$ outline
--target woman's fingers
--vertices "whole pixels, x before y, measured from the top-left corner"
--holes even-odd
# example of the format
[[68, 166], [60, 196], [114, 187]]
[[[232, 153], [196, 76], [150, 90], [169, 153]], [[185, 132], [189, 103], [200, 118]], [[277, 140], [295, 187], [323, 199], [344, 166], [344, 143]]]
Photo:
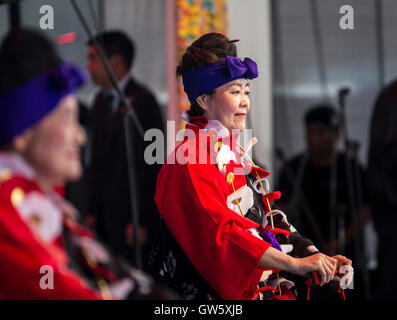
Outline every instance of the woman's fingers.
[[321, 253], [318, 253], [311, 256], [305, 258], [297, 259], [300, 260], [298, 274], [304, 274], [308, 272], [313, 272], [317, 271], [320, 276], [320, 284], [321, 286], [331, 281], [334, 277], [334, 272], [335, 274], [337, 260], [334, 258], [328, 256]]
[[337, 263], [337, 260], [331, 257], [325, 256], [324, 256], [326, 260], [326, 265], [327, 263], [329, 273], [328, 274], [328, 279], [327, 283], [331, 281], [334, 277], [335, 272]]
[[321, 278], [320, 285], [320, 286], [324, 285], [326, 283], [327, 273], [325, 269], [323, 264], [320, 263], [318, 267], [318, 272], [320, 275], [320, 280]]
[[318, 263], [318, 267], [317, 267], [321, 277], [321, 281], [320, 286], [321, 286], [329, 282], [333, 279], [335, 270], [336, 268], [336, 259], [327, 256], [323, 254], [320, 254], [318, 258], [319, 258]]
[[345, 264], [352, 265], [352, 261], [349, 259], [341, 255], [336, 255], [334, 256], [333, 257], [333, 258], [338, 259], [342, 261], [342, 264]]
[[327, 270], [327, 283], [331, 281], [334, 277], [334, 275], [336, 267], [336, 259], [329, 257], [325, 255], [324, 254], [323, 259], [325, 260], [324, 264], [325, 263]]

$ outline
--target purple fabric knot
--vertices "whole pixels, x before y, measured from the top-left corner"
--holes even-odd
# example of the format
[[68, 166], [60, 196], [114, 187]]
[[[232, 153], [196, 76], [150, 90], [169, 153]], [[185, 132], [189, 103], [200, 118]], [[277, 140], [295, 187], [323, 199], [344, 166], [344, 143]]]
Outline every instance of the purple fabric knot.
[[225, 59], [230, 76], [232, 78], [240, 77], [248, 79], [252, 79], [257, 77], [258, 76], [258, 72], [257, 65], [252, 59], [248, 58], [246, 58], [242, 61], [238, 58], [230, 56], [226, 56], [226, 59]]

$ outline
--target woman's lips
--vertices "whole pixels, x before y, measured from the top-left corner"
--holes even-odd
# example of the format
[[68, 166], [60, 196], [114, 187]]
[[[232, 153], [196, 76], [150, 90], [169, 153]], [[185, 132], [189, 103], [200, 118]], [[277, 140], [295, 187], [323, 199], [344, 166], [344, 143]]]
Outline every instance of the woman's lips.
[[238, 113], [234, 115], [240, 117], [245, 118], [246, 116], [246, 114], [244, 113]]

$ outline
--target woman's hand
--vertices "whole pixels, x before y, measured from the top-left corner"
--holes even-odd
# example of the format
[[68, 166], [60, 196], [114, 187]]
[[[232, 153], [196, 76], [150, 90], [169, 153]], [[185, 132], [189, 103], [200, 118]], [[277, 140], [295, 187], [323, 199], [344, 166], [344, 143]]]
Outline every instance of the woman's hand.
[[274, 248], [269, 247], [262, 256], [259, 262], [259, 266], [264, 268], [284, 270], [285, 271], [304, 276], [311, 272], [317, 271], [321, 277], [320, 285], [327, 283], [333, 279], [337, 261], [336, 259], [321, 253], [317, 253], [313, 255], [303, 258], [294, 258], [285, 254]]
[[318, 253], [304, 258], [294, 258], [294, 266], [291, 271], [291, 272], [302, 276], [308, 274], [308, 273], [317, 271], [321, 278], [320, 286], [321, 286], [331, 281], [334, 277], [337, 262], [336, 258], [330, 257], [322, 253]]
[[352, 265], [352, 261], [349, 259], [341, 255], [337, 255], [333, 256], [333, 258], [341, 261], [341, 266], [344, 265]]
[[336, 275], [334, 279], [339, 282], [339, 286], [343, 289], [349, 288], [353, 280], [354, 276], [354, 270], [352, 266], [352, 261], [349, 259], [341, 255], [337, 255], [333, 257], [333, 258], [337, 259], [338, 263], [338, 275]]

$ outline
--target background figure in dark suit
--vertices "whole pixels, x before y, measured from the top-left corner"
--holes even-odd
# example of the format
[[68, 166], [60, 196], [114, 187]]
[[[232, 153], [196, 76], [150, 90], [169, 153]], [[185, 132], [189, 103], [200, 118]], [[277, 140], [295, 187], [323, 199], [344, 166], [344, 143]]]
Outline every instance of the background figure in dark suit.
[[395, 271], [395, 265], [397, 261], [397, 252], [396, 248], [397, 244], [396, 230], [397, 224], [397, 105], [397, 81], [395, 80], [382, 91], [377, 98], [374, 108], [371, 121], [370, 142], [368, 164], [368, 173], [370, 184], [370, 203], [374, 224], [378, 237], [378, 266], [377, 275], [375, 281], [375, 292], [374, 297], [377, 299], [397, 299], [397, 281], [394, 275]]
[[[126, 148], [123, 117], [124, 113], [120, 106], [118, 97], [100, 59], [91, 39], [88, 43], [88, 59], [86, 67], [94, 83], [101, 86], [101, 90], [95, 98], [91, 116], [92, 143], [91, 154], [92, 159], [89, 172], [90, 180], [90, 215], [85, 221], [94, 227], [99, 237], [109, 244], [113, 249], [133, 263], [135, 259], [134, 254], [132, 215], [131, 209]], [[161, 111], [152, 93], [146, 88], [134, 80], [129, 71], [132, 65], [134, 57], [134, 44], [123, 32], [111, 31], [97, 35], [96, 39], [102, 46], [121, 89], [132, 102], [132, 106], [144, 131], [155, 128], [165, 131]], [[152, 243], [158, 232], [159, 216], [153, 199], [155, 190], [156, 180], [160, 165], [148, 165], [144, 159], [144, 151], [149, 142], [145, 143], [132, 123], [131, 128], [135, 143], [132, 147], [132, 151], [135, 163], [136, 190], [139, 201], [139, 236], [142, 248], [143, 268], [145, 269]]]

